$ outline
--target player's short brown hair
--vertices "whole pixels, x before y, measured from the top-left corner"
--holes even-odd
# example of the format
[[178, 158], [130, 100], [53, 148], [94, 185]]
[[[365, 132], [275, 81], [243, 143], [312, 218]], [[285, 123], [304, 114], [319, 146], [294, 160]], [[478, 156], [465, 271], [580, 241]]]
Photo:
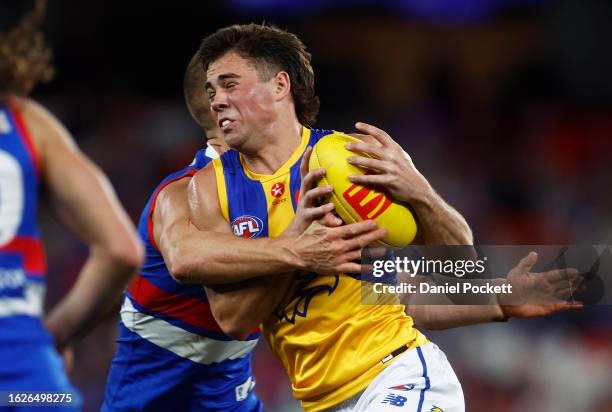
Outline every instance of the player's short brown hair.
[[40, 25], [44, 19], [47, 0], [36, 0], [34, 9], [22, 18], [18, 25], [6, 33], [0, 34], [0, 94], [13, 94], [25, 96], [40, 82], [48, 82], [53, 78], [54, 72], [51, 62], [51, 52], [45, 43], [43, 34], [40, 30]]
[[314, 81], [314, 74], [311, 64], [311, 55], [306, 51], [306, 47], [296, 35], [272, 26], [253, 24], [233, 25], [219, 30], [204, 39], [199, 50], [199, 54], [202, 65], [206, 71], [210, 64], [230, 51], [235, 52], [242, 57], [253, 61], [264, 80], [268, 80], [279, 71], [287, 71], [291, 82], [291, 92], [298, 120], [305, 126], [313, 127], [319, 108], [319, 97], [315, 94]]

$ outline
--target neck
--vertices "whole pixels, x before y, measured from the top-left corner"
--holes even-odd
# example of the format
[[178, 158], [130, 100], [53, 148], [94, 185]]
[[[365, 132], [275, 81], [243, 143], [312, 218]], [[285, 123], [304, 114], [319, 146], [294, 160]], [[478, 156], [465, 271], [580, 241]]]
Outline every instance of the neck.
[[302, 127], [295, 116], [280, 116], [276, 122], [272, 122], [261, 135], [259, 141], [263, 142], [262, 147], [257, 150], [249, 151], [241, 151], [242, 156], [246, 165], [252, 172], [260, 174], [274, 174], [291, 156], [300, 145], [302, 136]]

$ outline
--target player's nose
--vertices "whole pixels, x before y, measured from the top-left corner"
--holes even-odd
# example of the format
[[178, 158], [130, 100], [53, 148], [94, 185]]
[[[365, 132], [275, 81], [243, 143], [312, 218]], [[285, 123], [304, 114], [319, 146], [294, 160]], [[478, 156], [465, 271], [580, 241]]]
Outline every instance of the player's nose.
[[213, 110], [214, 111], [218, 112], [222, 110], [224, 108], [228, 107], [227, 96], [223, 93], [217, 93], [213, 98], [211, 101], [211, 106]]

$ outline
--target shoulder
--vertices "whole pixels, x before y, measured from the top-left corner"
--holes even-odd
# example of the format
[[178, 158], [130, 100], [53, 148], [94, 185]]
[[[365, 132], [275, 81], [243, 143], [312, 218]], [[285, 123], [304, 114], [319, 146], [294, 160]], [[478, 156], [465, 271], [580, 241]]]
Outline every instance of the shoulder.
[[214, 167], [214, 163], [220, 160], [217, 159], [210, 162], [196, 173], [188, 184], [188, 195], [191, 202], [201, 198], [206, 198], [215, 194], [217, 184], [216, 183], [216, 177]]
[[174, 202], [182, 198], [185, 202], [188, 187], [192, 177], [191, 175], [187, 175], [169, 183], [163, 187], [160, 191], [158, 195], [157, 203], [161, 204], [165, 202]]
[[30, 132], [36, 140], [44, 139], [48, 136], [56, 136], [65, 137], [69, 134], [62, 124], [49, 110], [39, 103], [28, 98], [12, 96], [11, 98], [20, 112], [21, 116], [25, 120]]
[[44, 160], [46, 153], [53, 148], [62, 147], [67, 147], [71, 149], [75, 149], [76, 145], [67, 129], [64, 126], [49, 110], [39, 103], [29, 98], [12, 96], [11, 99], [22, 118], [25, 123], [28, 133], [40, 157]]

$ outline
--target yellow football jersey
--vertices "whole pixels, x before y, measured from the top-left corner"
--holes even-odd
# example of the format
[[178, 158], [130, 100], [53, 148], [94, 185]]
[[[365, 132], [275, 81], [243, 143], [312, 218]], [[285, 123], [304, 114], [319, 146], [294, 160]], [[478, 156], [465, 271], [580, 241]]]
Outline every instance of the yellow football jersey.
[[[276, 356], [281, 360], [290, 378], [295, 398], [299, 400], [306, 411], [320, 411], [336, 405], [360, 392], [387, 366], [382, 359], [403, 345], [413, 348], [426, 343], [426, 338], [414, 328], [412, 319], [405, 314], [403, 305], [398, 305], [395, 297], [376, 305], [362, 304], [362, 283], [358, 275], [338, 274], [322, 276], [314, 274], [304, 274], [297, 279], [290, 300], [262, 325], [262, 332]], [[299, 166], [304, 150], [332, 131], [303, 129], [301, 144], [288, 161], [273, 175], [262, 175], [251, 172], [243, 163], [238, 152], [232, 150], [213, 161], [222, 213], [237, 236], [246, 237], [279, 236], [294, 218], [300, 184]], [[364, 286], [365, 293], [371, 293], [371, 288]]]

